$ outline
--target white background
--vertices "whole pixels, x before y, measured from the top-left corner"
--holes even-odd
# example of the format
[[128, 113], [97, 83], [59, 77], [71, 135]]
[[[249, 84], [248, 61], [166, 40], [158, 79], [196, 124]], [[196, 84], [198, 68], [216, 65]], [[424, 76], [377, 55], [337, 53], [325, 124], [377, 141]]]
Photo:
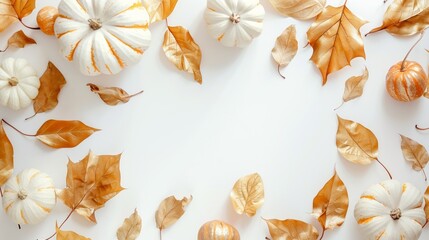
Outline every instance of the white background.
[[[201, 86], [193, 81], [190, 74], [180, 72], [164, 57], [161, 47], [166, 24], [162, 22], [152, 25], [153, 43], [140, 63], [115, 76], [85, 77], [60, 55], [56, 39], [28, 29], [23, 29], [39, 43], [19, 50], [11, 49], [0, 55], [1, 59], [12, 56], [28, 58], [41, 76], [49, 60], [56, 64], [68, 81], [61, 94], [58, 108], [48, 113], [39, 115], [28, 121], [23, 120], [32, 114], [32, 107], [17, 113], [0, 107], [0, 116], [25, 132], [34, 133], [48, 119], [77, 119], [101, 130], [74, 149], [52, 150], [33, 139], [22, 136], [6, 126], [6, 130], [15, 148], [15, 173], [27, 168], [36, 168], [51, 175], [59, 189], [64, 187], [68, 157], [75, 161], [82, 159], [91, 148], [96, 154], [115, 154], [123, 152], [121, 164], [123, 191], [96, 212], [98, 224], [94, 225], [75, 213], [64, 226], [64, 230], [72, 230], [96, 240], [115, 239], [117, 229], [136, 207], [143, 218], [143, 230], [139, 239], [154, 240], [159, 238], [155, 225], [154, 214], [160, 202], [171, 194], [180, 197], [191, 195], [195, 196], [182, 219], [163, 233], [164, 240], [184, 240], [195, 239], [200, 226], [207, 221], [217, 219], [225, 220], [237, 227], [243, 239], [260, 240], [269, 234], [262, 218], [297, 219], [312, 223], [320, 230], [318, 223], [310, 216], [313, 198], [332, 175], [335, 165], [349, 191], [350, 205], [346, 221], [341, 228], [326, 233], [325, 239], [361, 240], [362, 236], [353, 217], [354, 206], [361, 193], [370, 186], [388, 178], [380, 165], [358, 166], [347, 162], [337, 154], [335, 142], [337, 124], [336, 113], [332, 110], [340, 104], [345, 80], [351, 76], [362, 74], [365, 64], [371, 73], [362, 98], [345, 104], [338, 112], [342, 117], [360, 122], [373, 131], [379, 140], [380, 158], [391, 171], [395, 179], [411, 182], [424, 192], [426, 184], [422, 174], [414, 171], [405, 162], [401, 152], [399, 134], [403, 134], [429, 146], [429, 133], [416, 132], [414, 124], [429, 125], [429, 99], [420, 99], [411, 103], [400, 103], [390, 98], [385, 91], [385, 76], [390, 66], [401, 60], [418, 37], [401, 38], [393, 37], [384, 32], [371, 35], [364, 39], [367, 60], [357, 59], [348, 67], [330, 76], [327, 85], [322, 88], [320, 72], [309, 59], [312, 53], [311, 47], [306, 47], [306, 32], [312, 21], [299, 21], [283, 17], [274, 10], [267, 0], [262, 0], [266, 13], [264, 32], [246, 49], [225, 48], [209, 37], [203, 18], [206, 1], [180, 0], [169, 21], [171, 25], [181, 25], [187, 27], [203, 51], [202, 70], [205, 83]], [[236, 179], [254, 172], [261, 173], [265, 187], [265, 203], [254, 218], [237, 215], [233, 210], [229, 200], [230, 191]], [[0, 239], [44, 239], [54, 231], [55, 223], [64, 219], [70, 210], [59, 201], [52, 215], [37, 226], [23, 226], [21, 231], [1, 211], [0, 216]], [[287, 79], [280, 78], [270, 54], [276, 38], [290, 24], [296, 24], [299, 44], [299, 54], [283, 72]], [[109, 86], [119, 86], [131, 93], [145, 90], [144, 94], [119, 107], [108, 107], [84, 85], [89, 82]], [[386, 7], [382, 0], [349, 1], [348, 6], [354, 13], [370, 22], [361, 28], [363, 34], [380, 24]], [[428, 35], [409, 57], [427, 67]], [[6, 45], [7, 38], [22, 26], [18, 22], [0, 35], [2, 47]], [[38, 0], [37, 9], [45, 5], [58, 5], [58, 0]], [[35, 12], [24, 20], [29, 25], [35, 25]], [[421, 239], [429, 239], [429, 229], [424, 229]], [[331, 5], [338, 6], [344, 1], [327, 1]]]

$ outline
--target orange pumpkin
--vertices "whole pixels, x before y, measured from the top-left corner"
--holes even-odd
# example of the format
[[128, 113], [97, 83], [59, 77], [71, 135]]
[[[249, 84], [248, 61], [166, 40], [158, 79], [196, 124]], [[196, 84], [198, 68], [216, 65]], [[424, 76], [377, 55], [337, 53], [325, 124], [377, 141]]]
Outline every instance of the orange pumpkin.
[[420, 64], [416, 62], [412, 61], [401, 61], [396, 64], [390, 68], [386, 77], [386, 88], [390, 96], [397, 100], [407, 102], [415, 100], [423, 95], [427, 87], [428, 81], [428, 77]]
[[54, 25], [55, 21], [59, 14], [57, 8], [50, 6], [46, 6], [39, 11], [37, 17], [37, 22], [42, 32], [48, 35], [54, 35]]

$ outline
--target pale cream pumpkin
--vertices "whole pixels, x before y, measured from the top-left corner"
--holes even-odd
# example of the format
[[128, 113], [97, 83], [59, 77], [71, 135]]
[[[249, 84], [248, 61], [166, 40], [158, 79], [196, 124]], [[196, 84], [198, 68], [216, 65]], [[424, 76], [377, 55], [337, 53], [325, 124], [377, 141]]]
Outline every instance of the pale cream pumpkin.
[[216, 221], [211, 221], [204, 224], [200, 229], [198, 235], [198, 240], [240, 240], [240, 236], [238, 231], [231, 225], [221, 221], [215, 220]]
[[55, 188], [52, 179], [46, 174], [34, 169], [27, 169], [17, 175], [10, 178], [4, 187], [3, 199], [3, 207], [8, 216], [17, 224], [37, 224], [47, 217], [56, 204], [56, 197]]
[[255, 37], [259, 36], [263, 28], [263, 22], [265, 14], [265, 10], [258, 0], [207, 0], [207, 9], [205, 12], [205, 20], [207, 24], [210, 35], [226, 46], [231, 47], [244, 47], [250, 44]]
[[56, 21], [54, 27], [57, 38], [60, 40], [62, 52], [69, 61], [77, 61], [82, 73], [86, 75], [115, 74], [119, 72], [124, 68], [139, 61], [145, 49], [149, 46], [151, 38], [151, 34], [148, 28], [149, 17], [140, 0], [99, 0], [95, 1], [91, 0], [62, 0], [59, 5], [59, 16]]
[[424, 209], [425, 201], [422, 193], [415, 187], [408, 183], [402, 184], [395, 180], [388, 180], [375, 185], [371, 187], [363, 193], [355, 207], [354, 213], [356, 220], [368, 240], [417, 240], [421, 234], [422, 228], [426, 221]]

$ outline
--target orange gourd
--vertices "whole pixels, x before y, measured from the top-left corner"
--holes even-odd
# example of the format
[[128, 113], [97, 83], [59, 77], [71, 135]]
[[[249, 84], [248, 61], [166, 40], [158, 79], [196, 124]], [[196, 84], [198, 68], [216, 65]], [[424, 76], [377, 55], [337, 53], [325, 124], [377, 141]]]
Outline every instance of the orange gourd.
[[50, 6], [48, 6], [43, 8], [38, 12], [37, 16], [37, 20], [38, 26], [39, 26], [41, 31], [47, 35], [54, 35], [54, 24], [59, 14], [57, 8]]

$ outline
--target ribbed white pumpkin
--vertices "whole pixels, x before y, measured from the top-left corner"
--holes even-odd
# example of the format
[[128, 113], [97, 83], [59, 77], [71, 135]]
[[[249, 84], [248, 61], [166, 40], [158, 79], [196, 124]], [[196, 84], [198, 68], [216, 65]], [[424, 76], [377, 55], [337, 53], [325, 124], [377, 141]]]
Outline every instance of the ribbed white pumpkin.
[[4, 187], [3, 200], [3, 207], [8, 216], [17, 224], [37, 224], [47, 217], [56, 204], [56, 197], [55, 190], [52, 179], [46, 174], [34, 169], [27, 169], [17, 175], [10, 178]]
[[210, 35], [226, 46], [231, 47], [244, 47], [250, 44], [255, 37], [259, 36], [263, 28], [263, 22], [265, 14], [265, 10], [258, 0], [208, 0], [207, 5], [207, 9], [205, 12], [205, 20], [207, 24]]
[[80, 67], [81, 72], [86, 75], [115, 74], [119, 72], [125, 67], [135, 63], [140, 60], [145, 49], [149, 46], [151, 38], [151, 34], [148, 28], [149, 17], [140, 0], [62, 0], [59, 5], [59, 16], [56, 21], [54, 27], [56, 35], [61, 43], [61, 51], [69, 61], [77, 61]]
[[38, 90], [40, 86], [40, 81], [35, 70], [31, 67], [25, 59], [21, 59], [7, 58], [2, 63], [0, 69], [0, 104], [8, 107], [14, 110], [18, 110], [26, 107], [30, 105], [35, 97], [38, 95]]
[[408, 183], [402, 184], [395, 180], [388, 180], [373, 186], [363, 193], [356, 205], [354, 213], [356, 220], [368, 240], [417, 240], [421, 234], [422, 228], [426, 221], [424, 209], [425, 201], [422, 193], [414, 186]]

